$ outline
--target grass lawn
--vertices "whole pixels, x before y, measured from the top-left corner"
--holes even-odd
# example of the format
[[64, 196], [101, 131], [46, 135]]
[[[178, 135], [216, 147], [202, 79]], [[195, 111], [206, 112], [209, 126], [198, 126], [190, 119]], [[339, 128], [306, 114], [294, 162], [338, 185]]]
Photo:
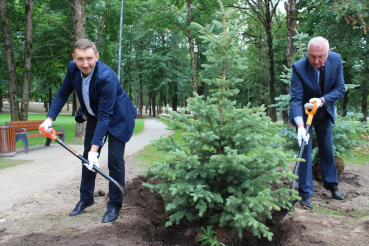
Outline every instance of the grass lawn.
[[[165, 160], [167, 156], [168, 155], [163, 152], [155, 149], [157, 148], [151, 144], [149, 144], [144, 147], [142, 151], [142, 154], [136, 157], [138, 159], [146, 163], [150, 163], [158, 161], [161, 162], [165, 161]], [[170, 136], [175, 139], [175, 142], [179, 145], [180, 145], [184, 144], [184, 140], [181, 137], [182, 133], [183, 135], [184, 130], [176, 130], [174, 134]]]
[[0, 157], [0, 170], [10, 167], [16, 166], [21, 164], [29, 162], [28, 160], [13, 160], [8, 158], [4, 159], [5, 158]]

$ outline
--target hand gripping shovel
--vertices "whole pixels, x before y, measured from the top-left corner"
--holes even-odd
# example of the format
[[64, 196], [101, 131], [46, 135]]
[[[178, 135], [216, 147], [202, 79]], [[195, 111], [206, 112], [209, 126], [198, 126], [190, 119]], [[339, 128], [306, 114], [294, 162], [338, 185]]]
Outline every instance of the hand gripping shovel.
[[[308, 137], [310, 127], [313, 119], [313, 117], [317, 110], [317, 106], [316, 102], [312, 102], [314, 103], [313, 109], [309, 112], [309, 110], [305, 108], [305, 112], [308, 116], [306, 124], [306, 133]], [[299, 200], [291, 201], [292, 206], [291, 208], [288, 212], [283, 218], [282, 220], [284, 220], [293, 209], [298, 204]], [[305, 144], [303, 143], [302, 142], [299, 153], [298, 158], [302, 158], [303, 152], [304, 152]], [[294, 169], [294, 175], [297, 175], [298, 173], [300, 162], [301, 161], [297, 161], [297, 162]], [[291, 189], [294, 190], [295, 188], [295, 178], [293, 178], [291, 186]]]
[[[39, 129], [42, 134], [48, 138], [49, 138], [57, 142], [67, 150], [73, 154], [84, 163], [89, 163], [89, 161], [79, 154], [73, 149], [69, 146], [64, 143], [64, 142], [57, 138], [57, 135], [55, 135], [55, 130], [51, 128], [52, 132], [50, 133], [46, 132], [44, 128], [40, 126]], [[117, 187], [123, 196], [125, 195], [125, 193], [122, 186], [115, 180], [108, 175], [103, 171], [96, 166], [94, 164], [92, 169], [98, 173]]]

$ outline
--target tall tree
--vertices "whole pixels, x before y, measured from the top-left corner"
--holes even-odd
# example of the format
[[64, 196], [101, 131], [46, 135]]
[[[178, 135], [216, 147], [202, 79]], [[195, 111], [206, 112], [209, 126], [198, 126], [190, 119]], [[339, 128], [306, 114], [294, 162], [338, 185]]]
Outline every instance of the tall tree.
[[[86, 0], [71, 0], [71, 2], [69, 2], [69, 6], [72, 16], [73, 20], [74, 36], [74, 42], [78, 41], [79, 39], [83, 39], [85, 38], [86, 28], [86, 9], [85, 11], [86, 4]], [[75, 139], [76, 138], [83, 138], [84, 136], [85, 131], [86, 123], [76, 123]], [[77, 98], [76, 92], [74, 90], [74, 97], [73, 95], [75, 106], [75, 111], [76, 113], [80, 106], [80, 104]]]
[[[230, 5], [233, 7], [240, 9], [247, 15], [256, 20], [260, 21], [264, 28], [266, 35], [266, 41], [268, 49], [268, 74], [269, 96], [269, 105], [275, 104], [275, 82], [274, 59], [273, 41], [272, 30], [272, 24], [273, 18], [276, 14], [276, 9], [280, 1], [280, 0], [275, 1], [271, 0], [247, 0], [242, 2], [244, 2], [245, 6], [241, 5]], [[272, 121], [276, 123], [277, 119], [276, 111], [275, 107], [268, 107], [268, 114]]]
[[284, 3], [284, 7], [286, 12], [286, 16], [287, 36], [286, 59], [287, 63], [286, 65], [289, 69], [291, 66], [293, 57], [296, 52], [296, 46], [294, 45], [294, 41], [293, 37], [296, 35], [297, 23], [296, 1], [297, 0], [287, 0], [289, 1]]
[[101, 40], [102, 34], [105, 26], [106, 16], [107, 18], [107, 13], [110, 7], [110, 5], [109, 0], [105, 0], [105, 9], [102, 19], [100, 27], [98, 32], [98, 36], [96, 46], [98, 51], [100, 50]]
[[22, 102], [20, 110], [20, 115], [19, 120], [28, 120], [29, 98], [29, 92], [31, 73], [31, 68], [32, 46], [32, 16], [34, 4], [34, 0], [25, 0], [25, 10], [26, 22], [25, 20], [26, 26], [25, 38], [24, 61], [23, 83], [22, 98]]
[[[198, 84], [196, 70], [196, 65], [194, 49], [194, 40], [191, 29], [188, 28], [187, 33], [188, 31], [188, 36], [187, 34], [189, 45], [189, 49], [191, 62], [192, 76], [192, 80], [193, 84], [192, 87], [192, 91], [193, 93], [197, 93], [198, 88]], [[187, 8], [188, 12], [187, 19], [187, 25], [190, 26], [193, 21], [192, 8], [192, 0], [187, 0]]]
[[[296, 0], [288, 0], [288, 2], [284, 2], [284, 6], [286, 13], [286, 18], [287, 36], [286, 57], [286, 67], [291, 68], [292, 62], [293, 57], [296, 52], [296, 48], [294, 44], [294, 40], [293, 38], [296, 34], [295, 30], [297, 29], [297, 25], [296, 19], [297, 21], [296, 4]], [[288, 123], [288, 112], [285, 110], [282, 111], [282, 116], [284, 123]], [[288, 94], [288, 87], [286, 83], [283, 83], [282, 88], [282, 94], [284, 95]]]
[[16, 72], [16, 67], [14, 54], [13, 41], [9, 17], [8, 9], [8, 5], [6, 0], [0, 0], [0, 14], [4, 44], [5, 56], [6, 63], [8, 76], [9, 94], [9, 99], [11, 114], [11, 120], [14, 121], [18, 120], [19, 115], [18, 114], [19, 110], [18, 105], [19, 99], [17, 99], [17, 95]]
[[85, 38], [86, 28], [86, 9], [85, 11], [86, 5], [86, 0], [71, 0], [69, 6], [72, 16], [73, 20], [74, 36], [74, 40], [75, 42], [79, 40], [79, 39], [83, 39]]

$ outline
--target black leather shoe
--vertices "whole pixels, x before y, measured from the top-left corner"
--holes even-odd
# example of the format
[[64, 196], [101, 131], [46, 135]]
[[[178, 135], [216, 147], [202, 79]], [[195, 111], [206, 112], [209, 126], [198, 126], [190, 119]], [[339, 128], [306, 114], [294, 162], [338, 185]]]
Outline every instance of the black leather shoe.
[[82, 214], [86, 208], [91, 206], [95, 203], [93, 202], [87, 203], [79, 201], [76, 206], [74, 210], [68, 215], [71, 216], [76, 216]]
[[340, 200], [344, 200], [344, 197], [343, 196], [338, 189], [338, 185], [336, 184], [324, 184], [324, 188], [327, 190], [331, 191], [332, 195], [332, 198], [335, 199]]
[[102, 221], [100, 222], [105, 223], [107, 223], [115, 221], [118, 218], [119, 214], [119, 210], [121, 209], [115, 208], [108, 208], [108, 209], [104, 215]]
[[303, 197], [301, 202], [302, 206], [308, 208], [308, 209], [312, 209], [313, 207], [311, 197]]

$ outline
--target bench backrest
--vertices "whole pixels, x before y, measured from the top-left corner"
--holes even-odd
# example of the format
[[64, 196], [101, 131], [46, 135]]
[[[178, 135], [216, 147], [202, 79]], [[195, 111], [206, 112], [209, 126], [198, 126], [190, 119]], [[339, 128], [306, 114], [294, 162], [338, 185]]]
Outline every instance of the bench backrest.
[[5, 122], [6, 124], [10, 126], [14, 126], [16, 128], [15, 131], [21, 131], [23, 131], [19, 129], [17, 130], [17, 128], [24, 128], [28, 131], [38, 130], [38, 127], [45, 121], [43, 120], [34, 120], [32, 121], [15, 121]]

